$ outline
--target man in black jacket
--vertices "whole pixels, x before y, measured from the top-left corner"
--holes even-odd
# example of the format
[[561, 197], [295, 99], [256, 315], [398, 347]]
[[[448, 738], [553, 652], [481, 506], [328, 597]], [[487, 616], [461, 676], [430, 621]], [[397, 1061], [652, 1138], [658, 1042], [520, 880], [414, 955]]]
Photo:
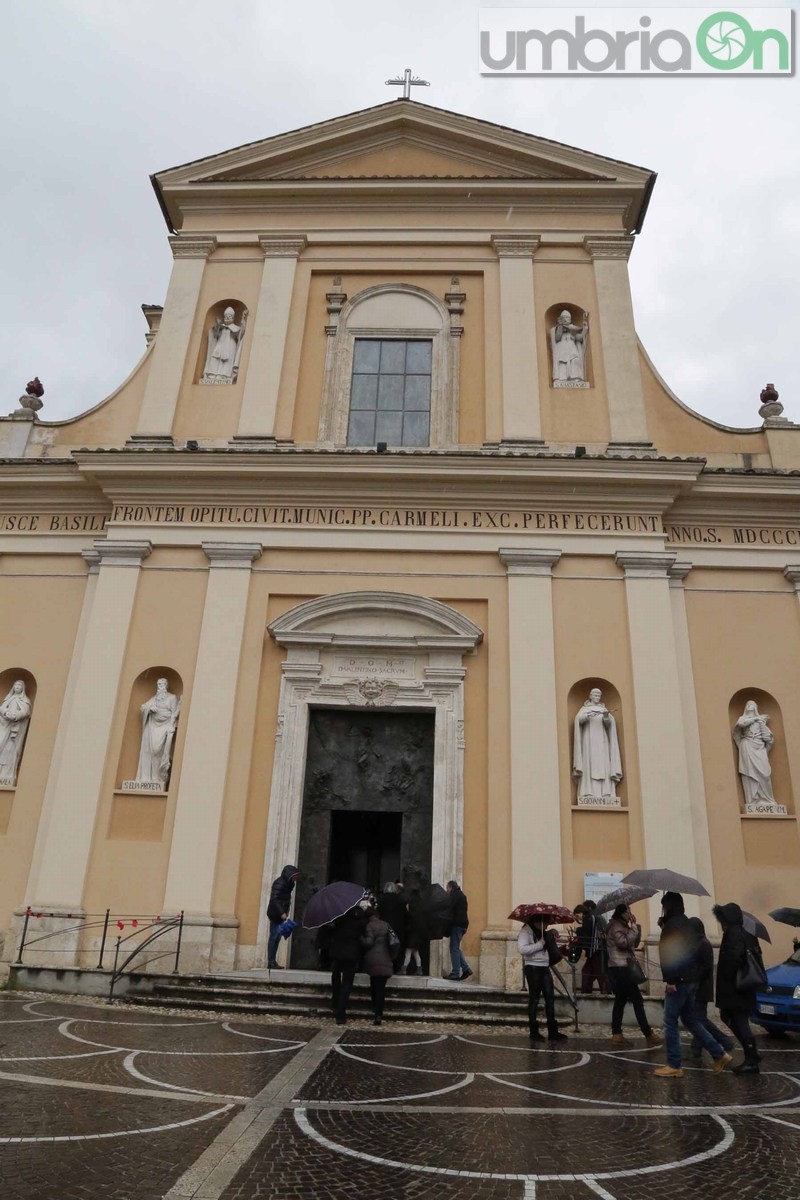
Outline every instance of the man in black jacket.
[[446, 890], [450, 896], [451, 912], [450, 941], [451, 973], [448, 978], [454, 981], [463, 981], [470, 977], [473, 973], [461, 950], [461, 942], [467, 930], [469, 924], [468, 915], [468, 902], [466, 896], [454, 879], [446, 884]]
[[278, 931], [280, 924], [288, 918], [293, 892], [298, 875], [298, 867], [288, 864], [283, 869], [280, 876], [273, 882], [267, 909], [267, 915], [269, 922], [268, 953], [268, 968], [273, 969], [281, 969], [276, 959], [280, 936]]
[[659, 921], [661, 932], [659, 951], [662, 974], [666, 987], [664, 1006], [664, 1027], [667, 1058], [667, 1065], [656, 1070], [655, 1075], [661, 1077], [682, 1077], [679, 1019], [714, 1059], [714, 1072], [719, 1073], [733, 1059], [700, 1022], [696, 1014], [696, 998], [700, 973], [700, 945], [697, 933], [686, 916], [682, 896], [675, 892], [665, 892], [662, 898], [662, 915]]

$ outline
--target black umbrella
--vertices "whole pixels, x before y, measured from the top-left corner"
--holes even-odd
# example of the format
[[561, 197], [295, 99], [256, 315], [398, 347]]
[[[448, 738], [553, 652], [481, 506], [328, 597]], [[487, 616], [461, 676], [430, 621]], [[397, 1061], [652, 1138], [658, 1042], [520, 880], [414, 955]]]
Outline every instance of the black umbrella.
[[752, 935], [771, 944], [771, 938], [766, 928], [762, 922], [752, 914], [742, 909], [744, 929]]
[[303, 916], [303, 928], [313, 929], [332, 922], [356, 906], [365, 894], [364, 886], [342, 881], [329, 884], [322, 888], [313, 895], [306, 906]]
[[795, 927], [800, 927], [800, 908], [782, 907], [770, 912], [769, 915], [775, 922], [786, 924]]
[[635, 885], [645, 889], [652, 889], [651, 895], [658, 891], [667, 891], [700, 896], [710, 896], [708, 892], [700, 882], [690, 877], [682, 875], [669, 869], [642, 869], [631, 872], [621, 881], [625, 884]]

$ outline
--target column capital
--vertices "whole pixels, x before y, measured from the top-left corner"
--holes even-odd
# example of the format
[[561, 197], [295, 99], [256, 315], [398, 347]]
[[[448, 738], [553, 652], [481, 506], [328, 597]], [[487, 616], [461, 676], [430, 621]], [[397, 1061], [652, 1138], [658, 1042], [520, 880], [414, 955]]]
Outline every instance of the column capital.
[[670, 587], [682, 588], [684, 581], [692, 569], [694, 564], [688, 561], [674, 561], [667, 569]]
[[666, 579], [677, 557], [675, 554], [656, 551], [616, 551], [615, 560], [624, 571], [627, 579], [655, 578]]
[[634, 237], [630, 235], [586, 235], [584, 239], [584, 247], [593, 259], [617, 259], [627, 261], [630, 255], [634, 242]]
[[298, 258], [306, 246], [307, 240], [305, 235], [286, 237], [267, 235], [260, 235], [258, 240], [265, 258], [277, 258], [281, 257]]
[[101, 553], [96, 549], [82, 549], [81, 556], [88, 565], [88, 575], [98, 575], [101, 559]]
[[786, 578], [792, 583], [797, 591], [800, 592], [800, 564], [789, 564], [785, 566], [783, 573]]
[[538, 235], [522, 234], [500, 234], [491, 236], [492, 245], [499, 257], [513, 257], [532, 258], [541, 243], [541, 239]]
[[544, 576], [551, 577], [553, 567], [561, 557], [561, 551], [541, 548], [514, 548], [499, 548], [498, 553], [501, 563], [506, 567], [507, 575]]
[[211, 568], [244, 569], [250, 570], [253, 562], [261, 556], [263, 549], [260, 544], [252, 543], [224, 542], [202, 542], [202, 549], [208, 559]]
[[201, 236], [173, 235], [168, 238], [171, 247], [174, 259], [193, 258], [207, 259], [217, 247], [217, 240], [215, 236]]
[[[97, 561], [99, 566], [112, 566], [139, 567], [144, 559], [152, 553], [152, 545], [149, 540], [133, 541], [119, 541], [108, 539], [96, 539], [93, 544], [94, 550], [87, 553], [91, 554], [96, 553], [98, 557]], [[90, 561], [90, 570], [93, 565]]]

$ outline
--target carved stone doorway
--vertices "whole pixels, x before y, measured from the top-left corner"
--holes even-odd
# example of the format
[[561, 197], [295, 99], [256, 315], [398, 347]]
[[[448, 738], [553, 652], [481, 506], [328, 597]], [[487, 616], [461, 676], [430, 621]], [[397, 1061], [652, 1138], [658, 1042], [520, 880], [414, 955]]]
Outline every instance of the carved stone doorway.
[[[299, 849], [296, 911], [300, 914], [314, 890], [335, 879], [345, 878], [375, 890], [399, 876], [408, 885], [429, 882], [432, 844], [435, 715], [431, 712], [314, 708], [310, 710]], [[313, 970], [319, 966], [314, 933], [297, 929], [292, 939], [291, 966]]]

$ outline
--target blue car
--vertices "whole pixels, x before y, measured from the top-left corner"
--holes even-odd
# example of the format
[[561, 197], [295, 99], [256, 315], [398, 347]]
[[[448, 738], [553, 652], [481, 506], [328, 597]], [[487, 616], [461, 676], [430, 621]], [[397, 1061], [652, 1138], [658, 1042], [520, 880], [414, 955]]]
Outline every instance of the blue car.
[[800, 1033], [800, 946], [786, 961], [767, 970], [768, 984], [765, 990], [759, 991], [756, 997], [757, 1012], [751, 1020], [764, 1027], [765, 1031], [778, 1033], [791, 1032]]

